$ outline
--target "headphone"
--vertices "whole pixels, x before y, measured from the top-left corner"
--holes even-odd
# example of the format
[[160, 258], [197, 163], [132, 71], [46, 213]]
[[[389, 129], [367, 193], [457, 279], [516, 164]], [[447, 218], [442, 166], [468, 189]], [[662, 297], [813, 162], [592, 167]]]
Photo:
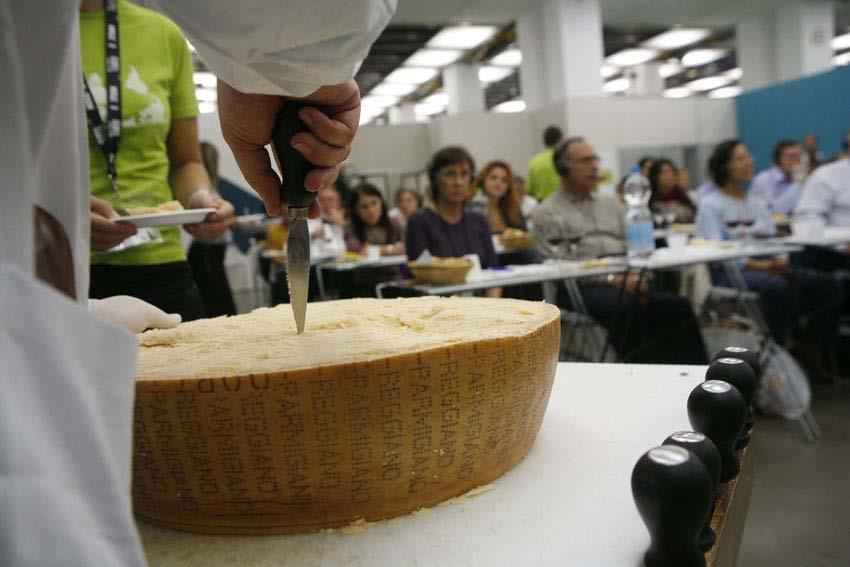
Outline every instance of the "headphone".
[[570, 172], [570, 167], [568, 161], [562, 159], [567, 155], [569, 147], [572, 143], [583, 141], [585, 140], [581, 137], [570, 137], [560, 143], [553, 153], [553, 160], [554, 168], [560, 176], [568, 176]]

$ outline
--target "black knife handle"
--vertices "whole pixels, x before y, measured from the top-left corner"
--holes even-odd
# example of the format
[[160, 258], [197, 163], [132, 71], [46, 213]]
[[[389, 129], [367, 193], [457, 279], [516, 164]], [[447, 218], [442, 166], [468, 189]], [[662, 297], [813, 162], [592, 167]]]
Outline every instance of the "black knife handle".
[[282, 176], [282, 182], [280, 194], [282, 202], [290, 207], [299, 208], [309, 207], [316, 198], [317, 192], [306, 191], [304, 183], [307, 175], [315, 166], [291, 145], [291, 140], [294, 135], [303, 131], [307, 131], [307, 128], [298, 115], [299, 110], [306, 105], [293, 101], [286, 101], [276, 117], [276, 121], [272, 133], [272, 146], [277, 163]]

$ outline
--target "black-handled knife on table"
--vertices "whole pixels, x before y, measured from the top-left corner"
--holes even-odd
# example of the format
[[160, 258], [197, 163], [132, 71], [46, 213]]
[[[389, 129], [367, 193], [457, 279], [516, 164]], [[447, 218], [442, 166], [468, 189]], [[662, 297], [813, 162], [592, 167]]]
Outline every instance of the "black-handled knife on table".
[[307, 220], [309, 209], [318, 194], [305, 190], [305, 180], [308, 172], [315, 167], [299, 152], [291, 144], [291, 139], [296, 133], [308, 130], [297, 114], [305, 105], [292, 101], [286, 101], [279, 112], [272, 134], [272, 145], [282, 177], [281, 200], [288, 207], [291, 218], [286, 247], [287, 251], [286, 268], [290, 300], [298, 335], [303, 333], [305, 324], [309, 282], [310, 258], [310, 239]]

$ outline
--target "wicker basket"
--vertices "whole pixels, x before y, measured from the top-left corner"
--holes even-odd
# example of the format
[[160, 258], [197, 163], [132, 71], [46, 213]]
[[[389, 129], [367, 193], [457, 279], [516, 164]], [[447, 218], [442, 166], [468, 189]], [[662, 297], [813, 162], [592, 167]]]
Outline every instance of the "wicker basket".
[[533, 237], [527, 233], [516, 235], [503, 235], [499, 236], [499, 240], [502, 246], [507, 250], [520, 250], [533, 248], [534, 244]]
[[408, 266], [415, 280], [420, 283], [435, 285], [452, 285], [465, 283], [466, 276], [472, 267], [472, 262], [453, 259], [452, 265], [426, 264], [409, 263]]

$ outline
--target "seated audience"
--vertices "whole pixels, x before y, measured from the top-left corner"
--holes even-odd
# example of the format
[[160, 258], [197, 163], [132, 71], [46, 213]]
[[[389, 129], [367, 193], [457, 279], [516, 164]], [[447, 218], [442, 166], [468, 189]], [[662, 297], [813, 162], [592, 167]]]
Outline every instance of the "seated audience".
[[[493, 246], [492, 233], [486, 218], [481, 214], [466, 209], [466, 205], [471, 198], [474, 162], [470, 154], [463, 147], [449, 146], [436, 152], [428, 167], [430, 184], [429, 191], [434, 204], [433, 208], [427, 207], [410, 216], [406, 236], [406, 252], [409, 259], [415, 260], [426, 250], [437, 257], [461, 257], [467, 254], [478, 254], [482, 268], [498, 267], [498, 260]], [[501, 289], [495, 288], [487, 291], [488, 296], [501, 297]]]
[[649, 202], [649, 206], [653, 213], [662, 216], [665, 225], [676, 223], [693, 223], [696, 213], [696, 207], [687, 195], [685, 188], [679, 185], [680, 175], [673, 162], [667, 159], [657, 159], [650, 168], [648, 178], [651, 185], [651, 196]]
[[697, 204], [698, 205], [702, 204], [702, 200], [711, 194], [717, 191], [717, 186], [711, 178], [709, 177], [696, 187], [693, 192], [695, 196]]
[[539, 201], [533, 196], [527, 193], [525, 179], [521, 176], [515, 175], [514, 180], [513, 189], [520, 204], [520, 211], [528, 223], [533, 216], [534, 211], [539, 204]]
[[[580, 282], [582, 296], [589, 314], [608, 328], [612, 344], [622, 361], [644, 363], [706, 364], [705, 346], [695, 317], [687, 300], [672, 294], [652, 289], [646, 277], [641, 280], [636, 272], [628, 276], [614, 275]], [[602, 194], [596, 191], [599, 177], [599, 159], [590, 145], [580, 138], [570, 138], [563, 142], [554, 153], [553, 159], [561, 177], [561, 188], [540, 205], [536, 211], [533, 232], [539, 255], [549, 258], [558, 255], [549, 244], [554, 238], [565, 239], [575, 234], [583, 234], [578, 244], [578, 256], [589, 259], [625, 253], [625, 206], [615, 197]], [[573, 308], [565, 290], [561, 288], [558, 295], [559, 304]]]
[[484, 193], [475, 196], [470, 204], [470, 208], [485, 215], [494, 234], [500, 234], [507, 228], [526, 230], [526, 225], [520, 209], [520, 203], [512, 189], [513, 181], [513, 174], [509, 165], [505, 162], [497, 160], [487, 163], [478, 178], [476, 185]]
[[345, 221], [345, 213], [342, 207], [340, 194], [336, 187], [331, 186], [321, 189], [318, 194], [317, 199], [321, 208], [321, 216], [317, 219], [309, 219], [308, 228], [311, 238], [311, 254], [315, 257], [334, 257], [344, 252], [346, 248], [344, 231]]
[[402, 254], [404, 248], [398, 223], [389, 217], [383, 197], [379, 190], [371, 184], [363, 184], [354, 188], [352, 192], [348, 215], [349, 219], [345, 227], [345, 238], [347, 250], [355, 252], [364, 253], [368, 245], [380, 245], [382, 254]]
[[773, 167], [761, 172], [753, 178], [750, 193], [766, 202], [771, 212], [775, 214], [791, 215], [800, 196], [801, 189], [797, 180], [802, 160], [802, 150], [798, 143], [791, 140], [781, 140], [773, 147], [772, 156]]
[[825, 161], [823, 153], [818, 147], [819, 141], [817, 135], [811, 133], [804, 136], [803, 141], [803, 146], [804, 152], [803, 157], [803, 161], [807, 168], [807, 174], [811, 174], [815, 170]]
[[[777, 342], [784, 344], [797, 320], [802, 316], [808, 321], [799, 354], [803, 355], [816, 371], [823, 371], [820, 348], [832, 345], [835, 339], [838, 321], [837, 299], [841, 296], [837, 281], [827, 274], [815, 270], [792, 266], [787, 256], [766, 258], [749, 258], [738, 262], [747, 286], [761, 296], [762, 310], [771, 333]], [[753, 161], [747, 146], [735, 138], [723, 142], [716, 147], [709, 161], [709, 170], [719, 190], [702, 200], [697, 217], [698, 234], [703, 238], [724, 240], [743, 235], [745, 230], [760, 235], [772, 235], [775, 231], [770, 212], [765, 201], [746, 190], [753, 173]], [[713, 279], [718, 285], [731, 286], [729, 276], [722, 267], [716, 266], [713, 270]]]
[[657, 159], [649, 156], [645, 156], [640, 158], [637, 164], [640, 173], [645, 177], [649, 178], [649, 173], [656, 160]]
[[821, 166], [807, 178], [799, 200], [794, 210], [795, 214], [812, 214], [822, 216], [826, 221], [828, 226], [843, 227], [850, 227], [850, 157], [844, 157], [834, 162]]
[[414, 189], [406, 188], [399, 188], [394, 195], [394, 201], [395, 205], [388, 213], [389, 217], [397, 223], [401, 232], [401, 238], [403, 239], [409, 217], [415, 212], [421, 208], [423, 204], [423, 198], [421, 194]]

